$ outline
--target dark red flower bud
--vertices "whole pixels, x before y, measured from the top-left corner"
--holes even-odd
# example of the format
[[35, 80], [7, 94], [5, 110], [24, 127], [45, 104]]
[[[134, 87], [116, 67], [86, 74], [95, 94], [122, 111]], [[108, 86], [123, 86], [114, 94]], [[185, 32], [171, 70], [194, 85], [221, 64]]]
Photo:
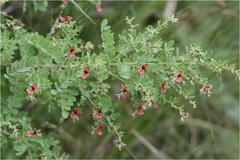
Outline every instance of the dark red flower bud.
[[102, 116], [102, 113], [100, 109], [97, 114], [97, 119], [100, 120], [101, 120]]
[[80, 114], [80, 108], [74, 108], [73, 112], [78, 115]]
[[37, 131], [35, 130], [31, 130], [27, 132], [27, 136], [30, 137], [37, 135]]
[[143, 70], [147, 69], [148, 65], [149, 64], [143, 64], [142, 67]]
[[88, 74], [90, 72], [90, 68], [89, 67], [85, 67], [84, 72], [84, 74]]
[[85, 68], [82, 74], [81, 73], [81, 77], [85, 79], [89, 73], [90, 72], [90, 68], [89, 67], [85, 67]]
[[69, 49], [70, 53], [75, 51], [75, 48], [74, 47], [70, 47]]
[[70, 21], [72, 18], [71, 16], [60, 16], [59, 18], [61, 22], [65, 23]]
[[26, 89], [26, 92], [29, 94], [33, 94], [33, 92], [37, 90], [38, 86], [36, 83], [33, 83], [31, 86]]
[[80, 113], [80, 108], [74, 108], [71, 113], [70, 116], [71, 120], [72, 119], [78, 118], [77, 117]]
[[35, 83], [33, 83], [31, 87], [34, 92], [38, 87], [39, 86]]
[[98, 128], [98, 136], [102, 136], [102, 124], [100, 124], [100, 126]]
[[68, 5], [69, 1], [70, 0], [62, 0], [64, 5]]
[[122, 90], [122, 92], [126, 94], [127, 92], [128, 94], [128, 87], [126, 85]]
[[161, 88], [161, 92], [164, 93], [166, 92], [166, 88], [165, 83], [163, 83]]
[[178, 76], [177, 74], [176, 82], [181, 83], [182, 81], [182, 71], [179, 71]]
[[140, 116], [144, 115], [144, 114], [143, 110], [142, 107], [141, 103], [138, 107], [138, 113]]
[[100, 1], [96, 3], [96, 10], [98, 13], [102, 12], [101, 1]]

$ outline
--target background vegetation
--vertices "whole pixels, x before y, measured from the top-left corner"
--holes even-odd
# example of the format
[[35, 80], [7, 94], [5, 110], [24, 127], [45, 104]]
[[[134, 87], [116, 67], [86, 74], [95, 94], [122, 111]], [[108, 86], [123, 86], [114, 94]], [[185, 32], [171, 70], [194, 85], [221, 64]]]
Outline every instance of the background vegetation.
[[[206, 71], [210, 81], [213, 86], [213, 95], [209, 98], [198, 95], [197, 101], [198, 109], [190, 111], [191, 117], [184, 123], [179, 120], [178, 113], [170, 110], [162, 110], [161, 108], [168, 106], [162, 106], [157, 110], [149, 111], [142, 117], [132, 117], [126, 114], [119, 119], [122, 123], [126, 133], [123, 141], [128, 145], [121, 152], [115, 147], [111, 139], [114, 138], [110, 134], [105, 136], [99, 137], [90, 133], [92, 119], [91, 110], [86, 110], [84, 114], [80, 116], [80, 120], [74, 123], [70, 122], [65, 123], [56, 131], [43, 130], [44, 133], [49, 134], [59, 139], [64, 152], [70, 155], [70, 158], [152, 158], [203, 158], [218, 159], [222, 158], [239, 159], [239, 81], [234, 76], [229, 73], [223, 73], [223, 75], [217, 77], [212, 72]], [[92, 18], [96, 25], [89, 21], [78, 8], [71, 3], [63, 8], [62, 1], [35, 1], [31, 2], [23, 1], [11, 1], [3, 4], [2, 9], [7, 16], [17, 19], [23, 23], [29, 32], [37, 32], [42, 35], [47, 35], [50, 31], [57, 18], [60, 14], [70, 15], [81, 24], [83, 24], [83, 30], [80, 36], [84, 41], [91, 41], [96, 45], [101, 42], [100, 31], [100, 24], [103, 19], [107, 18], [114, 33], [121, 33], [126, 27], [124, 20], [126, 16], [131, 17], [135, 17], [135, 23], [139, 24], [141, 29], [148, 25], [154, 25], [158, 20], [163, 18], [167, 11], [167, 1], [102, 1], [103, 12], [99, 13], [95, 11], [95, 1], [80, 1], [76, 2], [84, 9], [88, 16]], [[200, 42], [204, 49], [213, 50], [215, 59], [228, 59], [230, 64], [236, 64], [239, 69], [239, 2], [235, 1], [220, 1], [199, 1], [195, 2], [187, 1], [178, 1], [176, 4], [176, 10], [171, 10], [179, 20], [177, 24], [172, 26], [162, 34], [162, 38], [166, 40], [175, 40], [177, 46], [181, 48], [187, 45]], [[5, 145], [1, 150], [1, 158], [14, 158], [15, 156], [11, 145]], [[39, 116], [42, 110], [34, 110], [33, 116]], [[41, 125], [37, 118], [32, 125], [37, 126]], [[1, 95], [1, 99], [6, 97]], [[1, 78], [4, 72], [2, 70]]]

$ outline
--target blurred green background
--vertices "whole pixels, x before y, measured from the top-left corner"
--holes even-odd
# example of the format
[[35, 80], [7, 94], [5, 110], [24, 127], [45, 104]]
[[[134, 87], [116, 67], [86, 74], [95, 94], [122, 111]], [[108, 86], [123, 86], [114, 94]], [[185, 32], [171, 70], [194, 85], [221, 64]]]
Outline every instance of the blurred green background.
[[[76, 123], [68, 122], [61, 127], [62, 135], [55, 132], [47, 131], [43, 132], [60, 140], [64, 151], [70, 155], [70, 158], [125, 158], [149, 159], [148, 158], [164, 159], [168, 158], [173, 159], [179, 158], [184, 159], [202, 158], [207, 159], [239, 159], [239, 81], [230, 73], [224, 73], [219, 76], [206, 70], [205, 73], [213, 85], [213, 93], [211, 97], [201, 96], [197, 96], [198, 105], [198, 109], [189, 109], [191, 116], [185, 123], [181, 122], [177, 112], [173, 110], [168, 106], [161, 106], [159, 110], [149, 111], [142, 117], [132, 117], [126, 113], [126, 114], [118, 120], [122, 122], [122, 126], [126, 134], [123, 141], [128, 145], [121, 152], [113, 145], [113, 136], [110, 134], [100, 137], [91, 134], [91, 126], [92, 120], [91, 109], [87, 109]], [[76, 1], [81, 7], [94, 21], [96, 25], [92, 23], [71, 3], [64, 7], [61, 1], [10, 1], [3, 4], [2, 11], [13, 17], [22, 21], [27, 29], [32, 32], [38, 32], [43, 35], [47, 35], [59, 14], [63, 11], [63, 15], [72, 15], [74, 20], [79, 20], [84, 27], [81, 33], [80, 38], [86, 41], [91, 41], [96, 45], [101, 42], [100, 33], [100, 24], [103, 19], [107, 18], [115, 35], [119, 34], [126, 28], [125, 17], [135, 17], [135, 23], [139, 24], [139, 31], [148, 25], [154, 25], [159, 20], [164, 18], [167, 13], [174, 14], [180, 21], [161, 34], [164, 40], [169, 40], [173, 39], [178, 47], [183, 50], [185, 46], [195, 43], [200, 43], [204, 49], [213, 50], [215, 59], [229, 60], [229, 63], [235, 63], [239, 69], [239, 1], [231, 1], [217, 0], [215, 1], [179, 1], [175, 2], [163, 1], [102, 1], [103, 12], [99, 13], [95, 10], [95, 1]], [[5, 153], [7, 158], [13, 152], [10, 151]], [[34, 122], [35, 125], [40, 122]]]

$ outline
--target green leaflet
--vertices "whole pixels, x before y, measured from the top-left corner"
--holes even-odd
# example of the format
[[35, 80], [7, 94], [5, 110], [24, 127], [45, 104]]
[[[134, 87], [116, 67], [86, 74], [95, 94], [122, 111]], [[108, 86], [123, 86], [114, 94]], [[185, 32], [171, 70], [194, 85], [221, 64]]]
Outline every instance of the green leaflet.
[[118, 71], [121, 77], [127, 79], [129, 79], [131, 75], [131, 70], [129, 65], [127, 64], [119, 64], [118, 67]]
[[110, 26], [106, 25], [108, 24], [108, 22], [105, 18], [102, 22], [101, 27], [101, 36], [103, 43], [102, 41], [102, 46], [104, 50], [105, 54], [109, 55], [109, 58], [112, 59], [115, 54], [116, 51], [115, 46], [114, 36], [112, 32], [111, 31]]
[[103, 96], [100, 98], [99, 105], [102, 106], [103, 110], [103, 112], [107, 112], [112, 105], [111, 97], [107, 96]]

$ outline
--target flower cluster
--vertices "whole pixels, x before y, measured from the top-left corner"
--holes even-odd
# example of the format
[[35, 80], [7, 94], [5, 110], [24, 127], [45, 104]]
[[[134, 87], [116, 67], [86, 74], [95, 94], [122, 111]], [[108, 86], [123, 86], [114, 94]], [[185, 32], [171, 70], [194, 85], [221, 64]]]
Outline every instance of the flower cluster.
[[36, 136], [38, 134], [36, 130], [31, 130], [27, 132], [27, 136], [30, 137]]
[[100, 0], [96, 3], [96, 7], [94, 8], [96, 8], [96, 12], [100, 13], [101, 11], [102, 13], [101, 0]]
[[69, 56], [70, 58], [74, 58], [75, 56], [75, 48], [73, 46], [69, 48]]
[[26, 91], [28, 94], [32, 94], [38, 89], [38, 85], [35, 83], [34, 82], [31, 86], [26, 89]]
[[148, 64], [143, 64], [142, 66], [138, 68], [138, 74], [141, 75], [142, 75], [143, 71], [144, 71], [148, 68]]
[[90, 71], [90, 67], [85, 67], [84, 70], [81, 75], [81, 78], [86, 79], [86, 78], [88, 75]]
[[99, 124], [97, 132], [100, 137], [102, 134], [102, 130], [103, 126], [101, 122], [102, 117], [102, 113], [101, 109], [98, 109], [97, 114], [96, 116], [99, 122]]
[[80, 113], [80, 108], [74, 108], [70, 115], [68, 116], [72, 119], [74, 119], [78, 118], [78, 116]]
[[128, 87], [126, 86], [122, 88], [121, 90], [120, 97], [121, 102], [122, 101], [126, 100], [128, 92]]
[[181, 83], [182, 81], [182, 76], [183, 72], [181, 71], [179, 71], [178, 76], [177, 74], [176, 81], [177, 83]]
[[59, 16], [59, 18], [60, 22], [65, 23], [67, 23], [72, 20], [72, 16]]

